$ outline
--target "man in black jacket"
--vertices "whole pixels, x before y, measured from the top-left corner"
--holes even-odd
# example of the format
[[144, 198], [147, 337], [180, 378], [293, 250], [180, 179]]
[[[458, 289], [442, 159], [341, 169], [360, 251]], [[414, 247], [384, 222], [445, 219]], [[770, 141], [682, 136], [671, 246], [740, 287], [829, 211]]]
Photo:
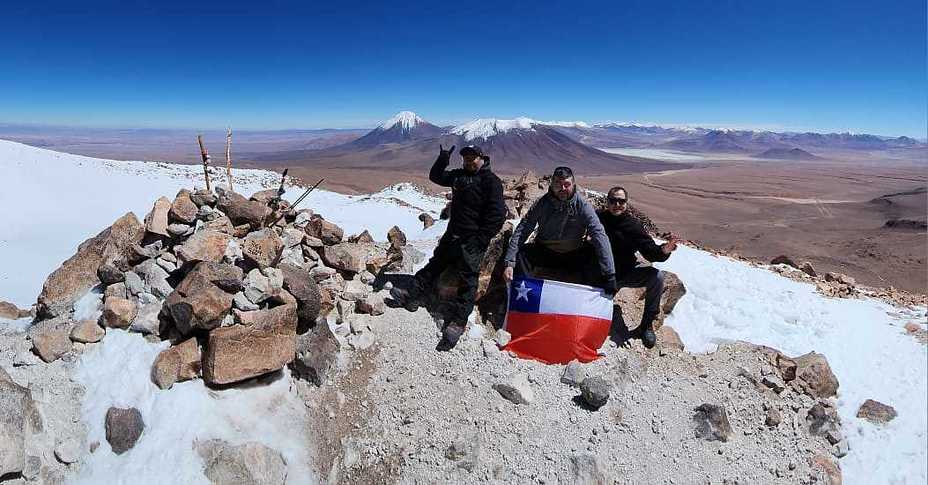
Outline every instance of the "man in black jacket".
[[665, 262], [677, 246], [677, 240], [673, 238], [662, 245], [657, 245], [644, 229], [640, 221], [628, 211], [628, 193], [623, 187], [613, 187], [607, 194], [607, 209], [597, 213], [609, 239], [614, 259], [617, 287], [646, 288], [645, 297], [645, 306], [640, 325], [632, 333], [632, 338], [639, 338], [647, 348], [652, 348], [656, 343], [656, 336], [652, 327], [653, 320], [658, 316], [661, 295], [663, 290], [663, 273], [654, 267], [637, 267], [636, 251], [650, 262]]
[[429, 262], [415, 274], [413, 285], [408, 289], [394, 287], [389, 294], [398, 304], [405, 305], [417, 302], [425, 291], [431, 288], [438, 277], [448, 267], [453, 267], [462, 281], [457, 295], [449, 304], [445, 312], [446, 322], [442, 338], [436, 349], [440, 351], [447, 351], [454, 347], [465, 330], [467, 319], [473, 310], [481, 261], [490, 241], [500, 230], [506, 218], [507, 210], [504, 202], [502, 182], [490, 169], [489, 159], [478, 146], [468, 146], [459, 151], [464, 163], [462, 168], [447, 170], [454, 147], [446, 151], [440, 145], [440, 154], [430, 170], [429, 179], [439, 185], [452, 188], [452, 195], [448, 228], [440, 240]]

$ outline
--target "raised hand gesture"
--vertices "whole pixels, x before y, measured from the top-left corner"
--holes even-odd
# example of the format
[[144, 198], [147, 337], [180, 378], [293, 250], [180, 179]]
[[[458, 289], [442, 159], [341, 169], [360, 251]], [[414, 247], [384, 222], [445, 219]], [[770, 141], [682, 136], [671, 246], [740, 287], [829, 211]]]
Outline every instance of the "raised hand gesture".
[[456, 145], [453, 145], [450, 149], [446, 150], [442, 147], [444, 146], [440, 144], [440, 151], [439, 158], [450, 159], [451, 155], [455, 151]]

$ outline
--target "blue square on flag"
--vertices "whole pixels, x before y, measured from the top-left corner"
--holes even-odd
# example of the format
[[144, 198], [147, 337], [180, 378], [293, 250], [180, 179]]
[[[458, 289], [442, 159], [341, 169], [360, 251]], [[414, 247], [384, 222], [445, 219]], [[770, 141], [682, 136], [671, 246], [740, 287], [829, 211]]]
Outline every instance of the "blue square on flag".
[[512, 311], [528, 313], [538, 313], [540, 305], [542, 291], [544, 280], [529, 278], [514, 278], [510, 286], [509, 303], [509, 310]]

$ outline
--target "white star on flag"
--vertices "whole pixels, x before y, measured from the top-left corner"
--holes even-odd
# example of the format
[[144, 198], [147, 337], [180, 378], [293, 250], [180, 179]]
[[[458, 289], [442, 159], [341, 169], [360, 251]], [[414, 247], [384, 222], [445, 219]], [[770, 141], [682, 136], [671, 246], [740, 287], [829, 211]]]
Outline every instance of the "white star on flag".
[[532, 289], [525, 286], [524, 280], [520, 282], [520, 286], [516, 288], [518, 294], [516, 300], [523, 299], [528, 302], [528, 295]]

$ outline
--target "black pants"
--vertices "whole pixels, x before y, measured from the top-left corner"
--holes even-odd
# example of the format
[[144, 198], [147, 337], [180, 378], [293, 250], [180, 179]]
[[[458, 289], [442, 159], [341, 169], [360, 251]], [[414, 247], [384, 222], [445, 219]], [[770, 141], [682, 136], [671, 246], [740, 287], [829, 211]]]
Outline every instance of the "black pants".
[[645, 303], [642, 318], [642, 324], [646, 323], [650, 324], [659, 313], [660, 309], [660, 301], [663, 290], [664, 280], [664, 273], [653, 267], [635, 267], [618, 276], [617, 283], [617, 287], [621, 288], [625, 287], [630, 288], [646, 288], [645, 295]]
[[480, 266], [486, 247], [481, 247], [471, 238], [462, 238], [447, 233], [442, 236], [429, 261], [424, 267], [415, 274], [415, 279], [420, 291], [427, 291], [432, 287], [443, 271], [450, 267], [456, 272], [461, 281], [457, 294], [451, 301], [446, 303], [444, 311], [447, 323], [466, 325], [467, 319], [473, 310], [478, 283]]
[[592, 245], [584, 243], [576, 250], [565, 253], [555, 252], [540, 244], [528, 243], [519, 248], [514, 269], [514, 275], [542, 278], [546, 276], [556, 280], [593, 286], [601, 286], [603, 282], [603, 277], [598, 265], [598, 260]]

